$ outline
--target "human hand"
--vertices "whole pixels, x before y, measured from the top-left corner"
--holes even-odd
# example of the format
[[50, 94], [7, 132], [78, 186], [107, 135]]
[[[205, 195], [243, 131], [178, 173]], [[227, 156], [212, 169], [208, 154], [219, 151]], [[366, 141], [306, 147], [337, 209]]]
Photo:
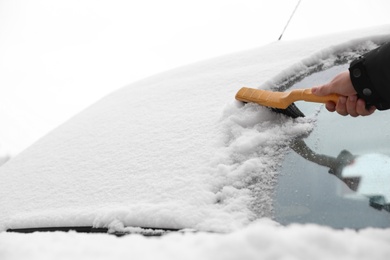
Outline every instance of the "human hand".
[[353, 117], [371, 115], [377, 109], [373, 106], [366, 110], [366, 102], [362, 99], [358, 98], [357, 93], [353, 87], [348, 70], [339, 74], [328, 83], [318, 86], [312, 88], [312, 94], [319, 96], [323, 96], [331, 94], [337, 94], [341, 95], [337, 103], [337, 104], [330, 101], [326, 103], [326, 107], [328, 111], [333, 112], [335, 111], [341, 115], [345, 116], [350, 115]]

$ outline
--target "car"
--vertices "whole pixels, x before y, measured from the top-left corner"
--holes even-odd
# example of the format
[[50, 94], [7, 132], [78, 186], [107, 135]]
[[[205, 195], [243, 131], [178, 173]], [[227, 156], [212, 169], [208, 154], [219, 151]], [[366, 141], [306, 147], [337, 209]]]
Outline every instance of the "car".
[[387, 26], [371, 29], [291, 42], [277, 42], [257, 49], [213, 59], [159, 74], [116, 91], [80, 113], [4, 164], [0, 169], [0, 231], [20, 232], [55, 231], [106, 232], [120, 236], [133, 233], [155, 235], [176, 232], [193, 232], [225, 234], [241, 230], [260, 220], [268, 219], [285, 226], [292, 224], [310, 224], [340, 229], [390, 228], [388, 183], [389, 137], [382, 129], [388, 125], [389, 117], [388, 112], [377, 112], [370, 117], [348, 118], [327, 112], [321, 104], [296, 102], [296, 109], [293, 115], [251, 103], [243, 103], [234, 99], [235, 93], [243, 86], [283, 91], [299, 88], [308, 88], [329, 80], [336, 74], [348, 68], [348, 63], [360, 55], [390, 40]]

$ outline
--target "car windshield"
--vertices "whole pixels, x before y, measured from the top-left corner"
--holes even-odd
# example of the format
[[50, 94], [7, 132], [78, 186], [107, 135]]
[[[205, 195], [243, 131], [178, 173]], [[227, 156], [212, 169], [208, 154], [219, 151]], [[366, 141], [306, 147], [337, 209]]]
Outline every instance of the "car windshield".
[[[390, 135], [384, 130], [390, 124], [390, 117], [388, 113], [378, 111], [368, 117], [351, 118], [341, 116], [335, 113], [329, 113], [324, 106], [316, 103], [296, 102], [297, 107], [307, 116], [315, 118], [317, 127], [306, 137], [292, 142], [290, 151], [286, 156], [280, 171], [278, 184], [275, 195], [275, 219], [282, 224], [297, 223], [314, 223], [331, 226], [337, 228], [361, 228], [370, 226], [379, 227], [390, 227], [390, 215], [389, 211], [390, 199], [390, 174], [389, 170], [390, 156]], [[347, 69], [349, 65], [338, 65], [313, 74], [294, 84], [290, 89], [305, 88], [326, 82], [338, 73]]]

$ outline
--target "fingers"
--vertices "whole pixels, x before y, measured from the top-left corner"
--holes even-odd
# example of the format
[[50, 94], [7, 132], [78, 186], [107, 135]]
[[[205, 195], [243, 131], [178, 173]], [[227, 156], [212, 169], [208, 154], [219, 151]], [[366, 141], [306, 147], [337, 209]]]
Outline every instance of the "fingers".
[[375, 106], [372, 106], [367, 109], [366, 104], [363, 99], [358, 99], [357, 103], [356, 110], [359, 115], [366, 116], [373, 114], [375, 112], [376, 108]]
[[353, 117], [362, 116], [367, 116], [373, 114], [376, 109], [375, 107], [371, 107], [368, 109], [366, 109], [366, 105], [364, 100], [360, 99], [355, 95], [347, 97], [341, 96], [335, 107], [329, 106], [328, 108], [328, 103], [326, 108], [331, 112], [335, 111], [341, 115], [345, 116], [349, 115]]
[[347, 98], [346, 105], [346, 113], [352, 116], [353, 117], [357, 117], [359, 115], [356, 110], [357, 102], [357, 96], [354, 95]]
[[326, 109], [330, 112], [335, 112], [336, 110], [336, 104], [334, 102], [330, 101], [326, 103]]
[[347, 116], [348, 114], [347, 107], [346, 105], [347, 101], [347, 97], [342, 96], [342, 97], [339, 98], [339, 100], [336, 105], [336, 108], [335, 108], [338, 114], [339, 113], [340, 115]]
[[357, 97], [357, 93], [353, 86], [349, 75], [349, 71], [344, 71], [339, 74], [335, 77], [328, 83], [318, 86], [312, 88], [311, 91], [314, 95], [321, 96], [332, 94], [337, 94], [341, 95], [337, 103], [331, 102], [326, 102], [326, 109], [331, 112], [336, 112], [341, 115], [345, 116], [349, 115], [353, 117], [362, 116], [366, 116], [372, 114], [376, 109], [375, 107], [371, 107], [368, 109], [366, 109], [366, 105], [364, 100]]

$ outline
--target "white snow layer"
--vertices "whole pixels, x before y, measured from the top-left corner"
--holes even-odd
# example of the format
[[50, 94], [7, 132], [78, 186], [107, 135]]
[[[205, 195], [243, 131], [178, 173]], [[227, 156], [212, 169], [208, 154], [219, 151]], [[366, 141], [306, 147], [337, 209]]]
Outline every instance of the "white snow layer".
[[175, 234], [169, 234], [159, 238], [149, 238], [138, 235], [132, 235], [119, 238], [112, 236], [100, 234], [90, 234], [64, 233], [60, 232], [52, 233], [16, 234], [0, 233], [0, 256], [2, 260], [27, 259], [31, 260], [40, 259], [108, 259], [112, 260], [121, 259], [159, 259], [180, 260], [184, 259], [221, 260], [237, 259], [254, 260], [262, 259], [266, 260], [289, 259], [310, 260], [315, 259], [374, 260], [387, 260], [390, 253], [390, 230], [367, 229], [359, 231], [349, 230], [335, 230], [325, 227], [313, 225], [292, 225], [288, 227], [282, 227], [271, 221], [261, 220], [241, 230], [226, 234], [205, 233]]
[[182, 235], [176, 234], [151, 239], [135, 235], [120, 238], [104, 235], [87, 235], [71, 233], [32, 234], [27, 235], [0, 233], [0, 259], [13, 259], [27, 256], [32, 259], [42, 256], [61, 258], [83, 255], [84, 259], [109, 257], [113, 259], [131, 255], [139, 258], [234, 259], [238, 258], [293, 259], [385, 259], [390, 250], [390, 230], [337, 231], [313, 225], [297, 225], [281, 227], [270, 221], [252, 222], [259, 218], [272, 218], [272, 195], [277, 169], [286, 151], [288, 142], [293, 137], [306, 134], [312, 130], [314, 118], [306, 118], [294, 120], [273, 114], [266, 109], [253, 105], [242, 106], [233, 100], [235, 94], [241, 86], [269, 88], [286, 75], [328, 59], [336, 51], [360, 44], [369, 45], [371, 41], [384, 41], [389, 39], [390, 26], [365, 31], [353, 32], [294, 42], [276, 42], [261, 48], [214, 59], [166, 72], [130, 85], [106, 97], [59, 127], [0, 168], [0, 230], [25, 227], [82, 226], [109, 227], [116, 230], [128, 226], [179, 228], [191, 228], [204, 231], [232, 232], [228, 234], [199, 233]]

